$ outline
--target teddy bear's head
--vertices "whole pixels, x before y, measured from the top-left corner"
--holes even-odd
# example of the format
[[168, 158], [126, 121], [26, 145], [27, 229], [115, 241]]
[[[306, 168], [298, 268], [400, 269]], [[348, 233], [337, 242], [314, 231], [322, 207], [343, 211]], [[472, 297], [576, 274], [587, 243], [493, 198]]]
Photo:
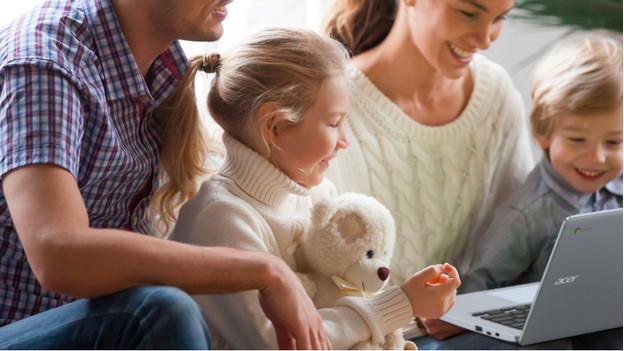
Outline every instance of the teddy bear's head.
[[388, 268], [393, 252], [395, 241], [395, 223], [388, 209], [375, 199], [369, 196], [353, 193], [347, 193], [332, 199], [325, 199], [320, 201], [313, 206], [310, 227], [306, 230], [301, 246], [302, 253], [311, 269], [333, 279], [338, 285], [342, 284], [349, 289], [355, 289], [370, 293], [378, 291], [386, 285], [390, 273]]

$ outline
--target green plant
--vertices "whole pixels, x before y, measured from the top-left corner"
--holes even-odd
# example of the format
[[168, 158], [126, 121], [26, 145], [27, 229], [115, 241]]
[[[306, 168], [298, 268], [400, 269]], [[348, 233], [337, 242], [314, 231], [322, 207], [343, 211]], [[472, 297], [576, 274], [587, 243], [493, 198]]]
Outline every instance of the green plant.
[[592, 29], [603, 28], [615, 31], [622, 32], [623, 14], [622, 0], [516, 0], [516, 10], [512, 13], [511, 18], [531, 22], [542, 25], [560, 25], [569, 26], [575, 29]]

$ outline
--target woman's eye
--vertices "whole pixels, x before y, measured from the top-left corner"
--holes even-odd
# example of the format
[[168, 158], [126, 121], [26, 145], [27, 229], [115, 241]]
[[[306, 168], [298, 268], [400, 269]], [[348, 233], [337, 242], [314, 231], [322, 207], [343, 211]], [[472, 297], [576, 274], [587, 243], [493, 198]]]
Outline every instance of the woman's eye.
[[507, 19], [507, 15], [503, 15], [505, 16], [500, 16], [495, 19], [495, 22], [503, 21]]
[[459, 10], [459, 11], [464, 17], [469, 18], [476, 18], [477, 16], [477, 14], [469, 12], [463, 10]]
[[366, 257], [369, 258], [373, 258], [374, 254], [374, 251], [372, 250], [370, 250], [366, 252]]

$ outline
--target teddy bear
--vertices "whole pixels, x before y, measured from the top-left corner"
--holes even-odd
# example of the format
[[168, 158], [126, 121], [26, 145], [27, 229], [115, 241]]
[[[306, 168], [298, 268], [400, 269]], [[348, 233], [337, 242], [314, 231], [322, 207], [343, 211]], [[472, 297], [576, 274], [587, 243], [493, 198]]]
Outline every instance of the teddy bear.
[[[316, 202], [311, 211], [311, 220], [304, 232], [299, 248], [301, 256], [307, 266], [306, 274], [298, 274], [304, 286], [317, 308], [331, 307], [343, 296], [352, 296], [369, 297], [379, 292], [387, 285], [390, 272], [388, 267], [392, 256], [395, 243], [395, 223], [389, 210], [373, 197], [355, 193], [346, 193], [332, 199], [326, 198]], [[415, 344], [404, 339], [400, 329], [386, 336], [382, 345], [367, 341], [357, 345], [352, 349], [416, 349]]]

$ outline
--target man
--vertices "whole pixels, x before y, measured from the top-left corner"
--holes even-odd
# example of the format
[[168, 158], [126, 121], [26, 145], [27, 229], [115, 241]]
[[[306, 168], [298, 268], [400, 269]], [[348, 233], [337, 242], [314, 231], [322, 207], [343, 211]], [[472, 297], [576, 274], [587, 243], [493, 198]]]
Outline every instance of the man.
[[146, 211], [156, 183], [161, 142], [158, 124], [154, 122], [153, 110], [168, 96], [188, 65], [176, 39], [215, 41], [221, 37], [229, 0], [56, 0], [45, 3], [0, 31], [0, 265], [0, 348], [125, 348], [210, 348], [210, 340], [202, 313], [187, 293], [202, 294], [257, 289], [264, 311], [274, 324], [280, 348], [330, 348], [322, 321], [293, 272], [282, 261], [270, 255], [229, 249], [191, 246], [137, 234], [150, 232]]

